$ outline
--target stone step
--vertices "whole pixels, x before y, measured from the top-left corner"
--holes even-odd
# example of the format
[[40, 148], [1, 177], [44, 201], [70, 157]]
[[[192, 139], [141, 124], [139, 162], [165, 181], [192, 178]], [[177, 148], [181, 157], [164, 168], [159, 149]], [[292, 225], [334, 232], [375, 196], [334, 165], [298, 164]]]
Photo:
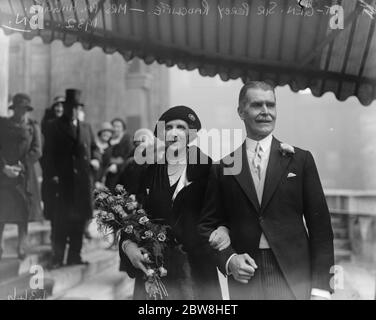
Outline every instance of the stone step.
[[109, 267], [115, 265], [118, 267], [118, 251], [98, 249], [87, 253], [82, 254], [84, 260], [85, 260], [91, 263], [87, 265], [68, 266], [46, 272], [46, 276], [54, 280], [54, 285], [51, 299], [53, 300], [58, 299], [64, 295], [66, 291], [80, 284], [87, 279], [99, 273]]
[[23, 260], [18, 259], [15, 254], [9, 256], [4, 256], [0, 263], [0, 283], [1, 283], [10, 279], [18, 276], [22, 274], [29, 273], [31, 266], [35, 265], [39, 265], [45, 267], [49, 261], [51, 257], [51, 250], [50, 246], [45, 245], [34, 247], [29, 249], [26, 256]]
[[347, 239], [334, 239], [334, 248], [337, 249], [350, 250], [351, 252], [351, 242]]
[[[29, 255], [35, 252], [34, 248], [39, 248], [43, 246], [47, 246], [51, 248], [51, 230], [49, 222], [44, 222], [42, 223], [30, 223], [29, 228], [26, 253]], [[3, 258], [17, 258], [18, 235], [17, 231], [17, 227], [14, 225], [6, 225], [6, 229], [3, 236]], [[101, 248], [105, 249], [111, 247], [111, 236], [108, 240], [104, 240], [102, 236], [97, 234], [90, 239], [84, 237], [83, 249], [82, 250], [83, 253], [92, 251]]]
[[[34, 246], [28, 249], [26, 253], [26, 257], [22, 260], [18, 259], [16, 252], [5, 254], [0, 262], [0, 282], [4, 279], [10, 278], [14, 276], [29, 272], [31, 265], [39, 265], [43, 267], [46, 267], [52, 259], [52, 250], [51, 245], [37, 245], [39, 246]], [[88, 254], [96, 250], [108, 247], [108, 244], [103, 242], [99, 239], [95, 239], [89, 240], [85, 239], [82, 251], [82, 255]], [[115, 247], [114, 250], [118, 250]]]
[[[31, 239], [31, 245], [27, 251], [27, 256], [22, 261], [18, 259], [16, 251], [17, 235], [16, 229], [8, 227], [4, 236], [6, 251], [0, 263], [0, 299], [36, 299], [47, 298], [52, 295], [53, 291], [58, 292], [63, 288], [68, 288], [79, 283], [88, 276], [95, 274], [115, 261], [114, 260], [118, 255], [116, 246], [111, 250], [104, 250], [111, 245], [99, 237], [91, 239], [84, 239], [84, 245], [82, 251], [83, 260], [87, 260], [92, 263], [87, 266], [77, 266], [65, 267], [58, 270], [48, 271], [47, 266], [51, 260], [52, 253], [50, 244], [37, 245], [41, 243], [50, 243], [49, 235], [50, 235], [49, 225], [45, 226], [34, 226], [29, 234]], [[43, 290], [34, 290], [30, 289], [29, 282], [32, 275], [29, 268], [34, 265], [39, 265], [44, 268], [45, 276], [48, 286]], [[55, 282], [54, 276], [56, 279], [56, 287]]]
[[[50, 259], [51, 251], [49, 246], [38, 246], [30, 249], [26, 257], [22, 260], [15, 258], [3, 258], [0, 264], [0, 300], [29, 300], [44, 299], [52, 294], [53, 280], [43, 276], [44, 285], [43, 289], [32, 289], [30, 285], [30, 281], [35, 272], [31, 267], [37, 265], [43, 268], [45, 267]], [[44, 274], [44, 269], [41, 270]]]
[[35, 275], [30, 273], [28, 274], [23, 274], [17, 277], [11, 278], [4, 282], [0, 283], [0, 300], [30, 300], [45, 299], [52, 294], [53, 283], [54, 284], [53, 280], [45, 277], [43, 279], [43, 289], [36, 289], [31, 287], [34, 282], [31, 278]]
[[[44, 270], [44, 289], [32, 289], [30, 286], [30, 281], [33, 274], [29, 273], [25, 273], [6, 279], [0, 283], [0, 300], [25, 300], [48, 299], [54, 299], [73, 287], [78, 285], [90, 277], [95, 278], [98, 273], [109, 267], [116, 267], [118, 270], [118, 254], [113, 251], [105, 251], [101, 250], [97, 251], [93, 251], [82, 256], [91, 263], [88, 265], [64, 267], [53, 271]], [[120, 290], [123, 286], [117, 287], [120, 283], [113, 284], [114, 293], [118, 291], [117, 295], [120, 295], [124, 291]]]
[[42, 245], [38, 246], [35, 246], [29, 249], [26, 257], [21, 263], [19, 269], [19, 274], [29, 273], [30, 272], [30, 268], [35, 265], [38, 265], [44, 268], [49, 264], [52, 258], [52, 254], [51, 247], [50, 245]]
[[126, 273], [118, 271], [118, 264], [114, 264], [94, 276], [90, 277], [77, 286], [74, 287], [66, 291], [65, 294], [60, 297], [59, 300], [128, 300], [133, 297], [134, 280], [129, 278]]
[[[50, 236], [51, 232], [50, 231], [50, 225], [47, 221], [43, 223], [29, 223], [27, 242], [27, 247], [30, 248], [43, 245], [49, 244], [51, 243]], [[4, 231], [2, 245], [3, 251], [5, 256], [10, 255], [16, 255], [18, 243], [18, 236], [17, 227], [14, 225], [10, 225]]]

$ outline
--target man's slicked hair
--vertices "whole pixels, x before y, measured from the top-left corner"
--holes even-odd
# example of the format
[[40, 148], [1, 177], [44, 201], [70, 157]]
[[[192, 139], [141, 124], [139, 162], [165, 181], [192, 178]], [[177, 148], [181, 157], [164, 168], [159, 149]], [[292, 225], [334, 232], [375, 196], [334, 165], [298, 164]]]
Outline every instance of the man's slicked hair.
[[244, 84], [240, 91], [239, 98], [239, 106], [242, 106], [246, 99], [246, 96], [249, 89], [260, 89], [266, 91], [272, 91], [275, 97], [275, 86], [272, 84], [268, 82], [264, 81], [249, 81]]

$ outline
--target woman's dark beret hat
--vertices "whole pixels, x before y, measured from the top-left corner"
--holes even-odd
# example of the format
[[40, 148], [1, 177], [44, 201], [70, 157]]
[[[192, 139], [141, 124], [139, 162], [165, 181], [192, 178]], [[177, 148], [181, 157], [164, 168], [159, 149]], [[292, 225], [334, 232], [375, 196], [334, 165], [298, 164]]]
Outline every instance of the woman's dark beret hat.
[[[196, 129], [198, 132], [201, 128], [201, 123], [196, 113], [190, 108], [186, 106], [176, 106], [169, 109], [162, 114], [158, 121], [159, 122], [163, 122], [167, 123], [170, 121], [177, 120], [181, 120], [185, 121], [188, 125], [190, 129]], [[156, 125], [154, 134], [156, 135], [157, 126]]]

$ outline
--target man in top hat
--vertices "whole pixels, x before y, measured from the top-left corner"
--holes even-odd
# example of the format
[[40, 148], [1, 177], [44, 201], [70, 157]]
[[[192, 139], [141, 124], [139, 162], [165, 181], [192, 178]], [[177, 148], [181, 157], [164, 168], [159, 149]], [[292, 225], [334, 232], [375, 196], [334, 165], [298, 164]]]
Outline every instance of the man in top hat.
[[47, 123], [44, 149], [45, 167], [45, 176], [56, 184], [59, 204], [57, 209], [53, 216], [54, 237], [53, 241], [54, 247], [54, 256], [53, 267], [62, 266], [66, 245], [69, 239], [69, 249], [67, 261], [67, 265], [85, 264], [81, 257], [83, 235], [86, 222], [92, 217], [92, 203], [93, 171], [99, 170], [101, 157], [96, 144], [92, 130], [89, 124], [79, 120], [79, 110], [85, 106], [80, 100], [81, 91], [74, 89], [67, 89], [66, 93], [63, 116]]
[[[27, 229], [27, 222], [41, 219], [41, 211], [39, 187], [35, 168], [35, 164], [41, 156], [41, 136], [39, 127], [36, 121], [29, 118], [28, 113], [33, 110], [30, 97], [25, 94], [21, 93], [15, 95], [12, 100], [12, 105], [8, 108], [13, 111], [13, 116], [9, 118], [0, 118], [0, 243], [5, 223], [13, 223], [18, 225], [19, 238], [18, 249], [18, 255], [20, 259], [25, 256]], [[0, 259], [2, 251], [0, 247]]]

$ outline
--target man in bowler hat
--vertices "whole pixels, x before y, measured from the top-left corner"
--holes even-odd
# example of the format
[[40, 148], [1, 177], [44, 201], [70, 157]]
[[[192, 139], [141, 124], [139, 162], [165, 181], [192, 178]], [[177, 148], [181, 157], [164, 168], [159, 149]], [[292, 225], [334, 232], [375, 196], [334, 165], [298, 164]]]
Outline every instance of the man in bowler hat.
[[92, 217], [92, 205], [93, 171], [98, 170], [100, 166], [100, 153], [97, 147], [92, 130], [89, 124], [79, 120], [78, 115], [84, 104], [80, 101], [81, 91], [74, 89], [67, 89], [64, 107], [64, 115], [48, 123], [46, 131], [44, 151], [45, 163], [45, 176], [56, 184], [59, 204], [52, 218], [52, 223], [54, 230], [53, 242], [54, 252], [53, 269], [62, 266], [66, 246], [69, 240], [69, 248], [67, 260], [67, 265], [86, 264], [81, 257], [81, 253], [84, 230], [87, 220]]

